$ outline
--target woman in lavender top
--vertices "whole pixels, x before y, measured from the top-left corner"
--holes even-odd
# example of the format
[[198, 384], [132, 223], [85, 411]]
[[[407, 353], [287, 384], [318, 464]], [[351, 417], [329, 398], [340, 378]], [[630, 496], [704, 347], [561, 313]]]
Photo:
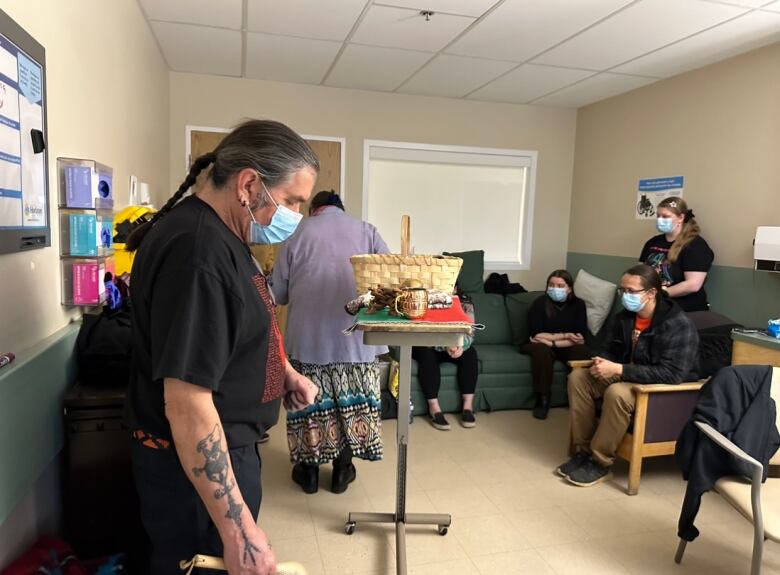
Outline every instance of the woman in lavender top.
[[272, 288], [278, 304], [289, 306], [285, 338], [285, 348], [294, 367], [312, 380], [320, 388], [315, 403], [304, 410], [287, 412], [287, 434], [293, 468], [292, 477], [308, 494], [318, 491], [319, 465], [333, 461], [332, 492], [343, 493], [356, 476], [352, 455], [367, 460], [379, 460], [382, 455], [379, 374], [376, 356], [388, 349], [363, 344], [361, 338], [344, 336], [341, 332], [354, 322], [344, 309], [344, 304], [355, 297], [356, 287], [349, 258], [355, 254], [388, 253], [388, 248], [374, 226], [346, 215], [340, 196], [331, 191], [322, 191], [315, 195], [310, 205], [309, 216], [279, 251], [273, 273]]

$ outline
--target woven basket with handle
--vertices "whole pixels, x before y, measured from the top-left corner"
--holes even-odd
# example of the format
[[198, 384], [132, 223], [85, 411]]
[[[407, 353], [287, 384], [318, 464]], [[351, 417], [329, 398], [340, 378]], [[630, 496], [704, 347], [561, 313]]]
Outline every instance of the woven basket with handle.
[[402, 218], [401, 237], [401, 254], [377, 254], [357, 255], [350, 257], [358, 294], [363, 294], [378, 286], [393, 288], [400, 288], [407, 280], [418, 280], [424, 288], [452, 293], [463, 261], [457, 257], [433, 255], [409, 255], [410, 235], [410, 218], [405, 214]]

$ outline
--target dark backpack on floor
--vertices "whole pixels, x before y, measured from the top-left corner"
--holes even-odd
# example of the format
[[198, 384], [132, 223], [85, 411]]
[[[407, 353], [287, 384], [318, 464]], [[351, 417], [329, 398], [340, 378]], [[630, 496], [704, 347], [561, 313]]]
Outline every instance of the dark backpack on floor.
[[132, 344], [131, 335], [131, 317], [128, 309], [116, 312], [96, 314], [84, 314], [76, 343], [80, 381], [89, 385], [124, 386], [129, 382]]

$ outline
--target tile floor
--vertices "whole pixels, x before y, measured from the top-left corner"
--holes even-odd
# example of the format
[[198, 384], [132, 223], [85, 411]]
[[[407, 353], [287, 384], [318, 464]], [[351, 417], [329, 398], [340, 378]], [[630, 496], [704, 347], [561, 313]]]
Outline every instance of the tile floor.
[[[410, 437], [407, 511], [452, 513], [453, 523], [446, 537], [439, 536], [434, 527], [411, 527], [406, 531], [409, 574], [484, 575], [663, 575], [667, 574], [736, 575], [749, 573], [752, 533], [750, 525], [715, 494], [705, 495], [697, 522], [702, 535], [689, 545], [681, 566], [672, 562], [677, 543], [676, 524], [685, 486], [671, 458], [661, 458], [645, 463], [639, 495], [630, 497], [625, 494], [627, 464], [618, 462], [613, 481], [586, 489], [571, 486], [552, 472], [566, 458], [568, 410], [555, 408], [547, 421], [534, 421], [529, 410], [478, 414], [477, 428], [462, 429], [451, 414], [452, 431], [435, 431], [424, 417], [415, 418]], [[392, 525], [359, 525], [352, 537], [343, 532], [348, 511], [394, 511], [395, 490], [395, 420], [384, 421], [385, 459], [380, 462], [357, 461], [358, 479], [339, 497], [330, 492], [330, 465], [321, 470], [319, 493], [307, 496], [291, 480], [283, 420], [271, 433], [271, 440], [262, 446], [264, 494], [259, 523], [269, 534], [279, 559], [303, 562], [310, 575], [395, 574], [395, 535]], [[770, 543], [765, 547], [764, 574], [780, 575], [780, 545]]]

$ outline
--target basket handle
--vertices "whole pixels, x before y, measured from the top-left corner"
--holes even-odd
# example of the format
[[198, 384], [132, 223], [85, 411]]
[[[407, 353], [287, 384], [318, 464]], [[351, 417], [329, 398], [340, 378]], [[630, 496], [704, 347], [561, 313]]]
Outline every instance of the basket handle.
[[402, 215], [401, 226], [401, 255], [405, 257], [409, 255], [410, 241], [410, 215]]

